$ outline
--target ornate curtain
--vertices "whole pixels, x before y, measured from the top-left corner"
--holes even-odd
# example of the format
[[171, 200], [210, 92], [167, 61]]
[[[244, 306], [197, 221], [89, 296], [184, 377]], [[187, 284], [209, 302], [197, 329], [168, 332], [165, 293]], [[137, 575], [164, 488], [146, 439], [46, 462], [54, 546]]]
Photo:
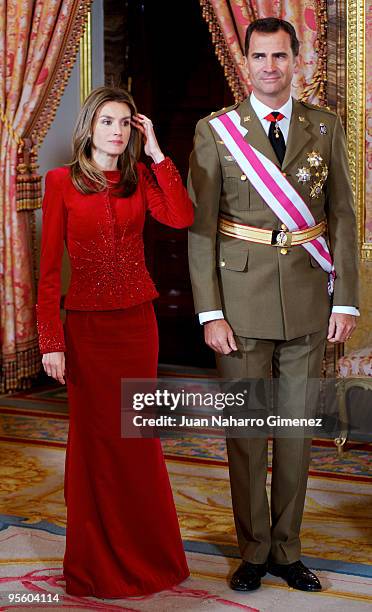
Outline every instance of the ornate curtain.
[[200, 0], [204, 18], [208, 23], [217, 56], [221, 64], [224, 68], [225, 74], [236, 101], [241, 101], [250, 92], [249, 79], [243, 63], [244, 53], [244, 41], [246, 28], [254, 19], [272, 16], [282, 18], [292, 23], [295, 28], [301, 44], [300, 52], [301, 62], [300, 69], [294, 80], [293, 89], [293, 95], [299, 99], [305, 99], [314, 103], [326, 104], [327, 60], [326, 35], [327, 21], [327, 0]]
[[346, 0], [338, 0], [335, 2], [328, 0], [327, 47], [327, 102], [330, 107], [340, 115], [345, 125], [346, 111], [346, 21]]
[[40, 368], [35, 316], [34, 233], [34, 209], [41, 206], [41, 178], [36, 173], [37, 149], [51, 124], [75, 60], [91, 0], [0, 0], [0, 309], [1, 371], [0, 388], [2, 392], [26, 387]]

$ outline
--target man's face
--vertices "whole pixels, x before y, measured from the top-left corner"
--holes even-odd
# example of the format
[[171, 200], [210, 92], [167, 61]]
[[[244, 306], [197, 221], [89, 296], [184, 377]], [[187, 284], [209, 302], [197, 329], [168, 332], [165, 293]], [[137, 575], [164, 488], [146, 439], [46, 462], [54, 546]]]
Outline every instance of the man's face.
[[258, 94], [258, 98], [279, 98], [283, 96], [287, 93], [289, 98], [290, 93], [292, 78], [298, 67], [298, 58], [294, 56], [290, 44], [290, 35], [282, 29], [274, 33], [261, 33], [254, 31], [251, 36], [246, 63], [248, 69], [253, 92]]

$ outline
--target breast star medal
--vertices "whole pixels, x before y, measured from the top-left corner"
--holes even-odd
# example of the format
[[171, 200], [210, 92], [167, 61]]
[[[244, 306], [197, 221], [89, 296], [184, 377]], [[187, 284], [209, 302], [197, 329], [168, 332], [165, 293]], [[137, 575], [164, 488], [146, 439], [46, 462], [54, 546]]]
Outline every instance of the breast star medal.
[[321, 155], [318, 151], [314, 150], [307, 154], [307, 160], [308, 166], [299, 167], [296, 176], [299, 183], [309, 183], [310, 192], [309, 194], [312, 199], [321, 197], [322, 189], [328, 176], [328, 169], [326, 164], [325, 164]]
[[320, 154], [316, 151], [312, 151], [312, 152], [308, 154], [307, 160], [310, 165], [310, 167], [313, 167], [317, 168], [321, 166], [323, 160]]
[[311, 174], [309, 168], [305, 167], [300, 167], [302, 168], [299, 168], [297, 173], [296, 174], [297, 177], [299, 182], [304, 183], [308, 182], [311, 178]]
[[323, 135], [327, 135], [328, 131], [327, 126], [325, 124], [321, 123], [320, 124], [320, 134]]

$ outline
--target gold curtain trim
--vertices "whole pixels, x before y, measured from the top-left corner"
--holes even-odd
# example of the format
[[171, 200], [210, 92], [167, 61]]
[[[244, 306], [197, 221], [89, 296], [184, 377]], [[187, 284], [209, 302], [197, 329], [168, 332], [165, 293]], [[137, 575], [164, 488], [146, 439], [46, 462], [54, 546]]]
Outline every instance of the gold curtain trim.
[[50, 77], [48, 85], [38, 105], [33, 114], [32, 121], [25, 131], [24, 140], [26, 144], [20, 143], [18, 154], [16, 197], [17, 203], [17, 211], [34, 210], [42, 206], [42, 177], [37, 174], [37, 149], [42, 142], [53, 121], [76, 59], [79, 50], [80, 40], [84, 33], [91, 5], [93, 0], [80, 0], [76, 4], [74, 10], [70, 12], [69, 20], [55, 65], [54, 70]]
[[311, 95], [318, 95], [320, 105], [327, 106], [327, 76], [328, 68], [327, 64], [328, 58], [327, 30], [328, 26], [327, 0], [317, 0], [317, 7], [316, 14], [318, 29], [318, 35], [314, 47], [318, 55], [317, 69], [311, 82], [307, 84], [299, 98], [300, 101], [306, 101]]
[[0, 392], [4, 393], [22, 389], [26, 389], [30, 387], [33, 380], [41, 370], [41, 358], [37, 342], [32, 346], [24, 351], [19, 351], [13, 356], [11, 361], [8, 359], [0, 364], [1, 368], [0, 383]]
[[17, 211], [31, 211], [41, 207], [42, 201], [42, 177], [37, 174], [37, 149], [27, 137], [18, 148], [18, 159], [16, 181], [16, 203]]
[[30, 125], [27, 129], [27, 133], [39, 147], [52, 123], [72, 70], [75, 63], [80, 44], [80, 39], [84, 33], [89, 11], [93, 0], [80, 0], [75, 7], [75, 10], [70, 14], [69, 21], [64, 38], [61, 44], [59, 56], [55, 65], [54, 72], [49, 80], [48, 86], [38, 106], [33, 115], [33, 119]]
[[210, 4], [209, 0], [199, 0], [202, 11], [202, 15], [208, 26], [214, 47], [215, 53], [220, 63], [223, 68], [226, 79], [235, 99], [235, 102], [241, 102], [246, 96], [233, 59], [219, 24], [213, 8]]
[[14, 129], [11, 122], [6, 115], [6, 114], [1, 106], [0, 107], [0, 119], [9, 134], [14, 142], [18, 144], [23, 146], [24, 142], [23, 140]]

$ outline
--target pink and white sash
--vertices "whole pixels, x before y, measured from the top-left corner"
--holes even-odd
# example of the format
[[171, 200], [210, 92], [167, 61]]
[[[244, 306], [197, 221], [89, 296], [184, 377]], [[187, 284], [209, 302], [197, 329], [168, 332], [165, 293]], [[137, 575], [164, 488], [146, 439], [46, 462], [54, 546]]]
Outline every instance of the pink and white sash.
[[[277, 217], [287, 226], [289, 231], [293, 231], [310, 228], [316, 225], [316, 221], [306, 203], [274, 163], [260, 152], [249, 144], [244, 138], [248, 131], [240, 124], [240, 115], [234, 110], [209, 120], [216, 131], [248, 179]], [[336, 274], [329, 248], [324, 237], [321, 236], [301, 245], [306, 249], [329, 275], [328, 292], [332, 294], [334, 281]]]

